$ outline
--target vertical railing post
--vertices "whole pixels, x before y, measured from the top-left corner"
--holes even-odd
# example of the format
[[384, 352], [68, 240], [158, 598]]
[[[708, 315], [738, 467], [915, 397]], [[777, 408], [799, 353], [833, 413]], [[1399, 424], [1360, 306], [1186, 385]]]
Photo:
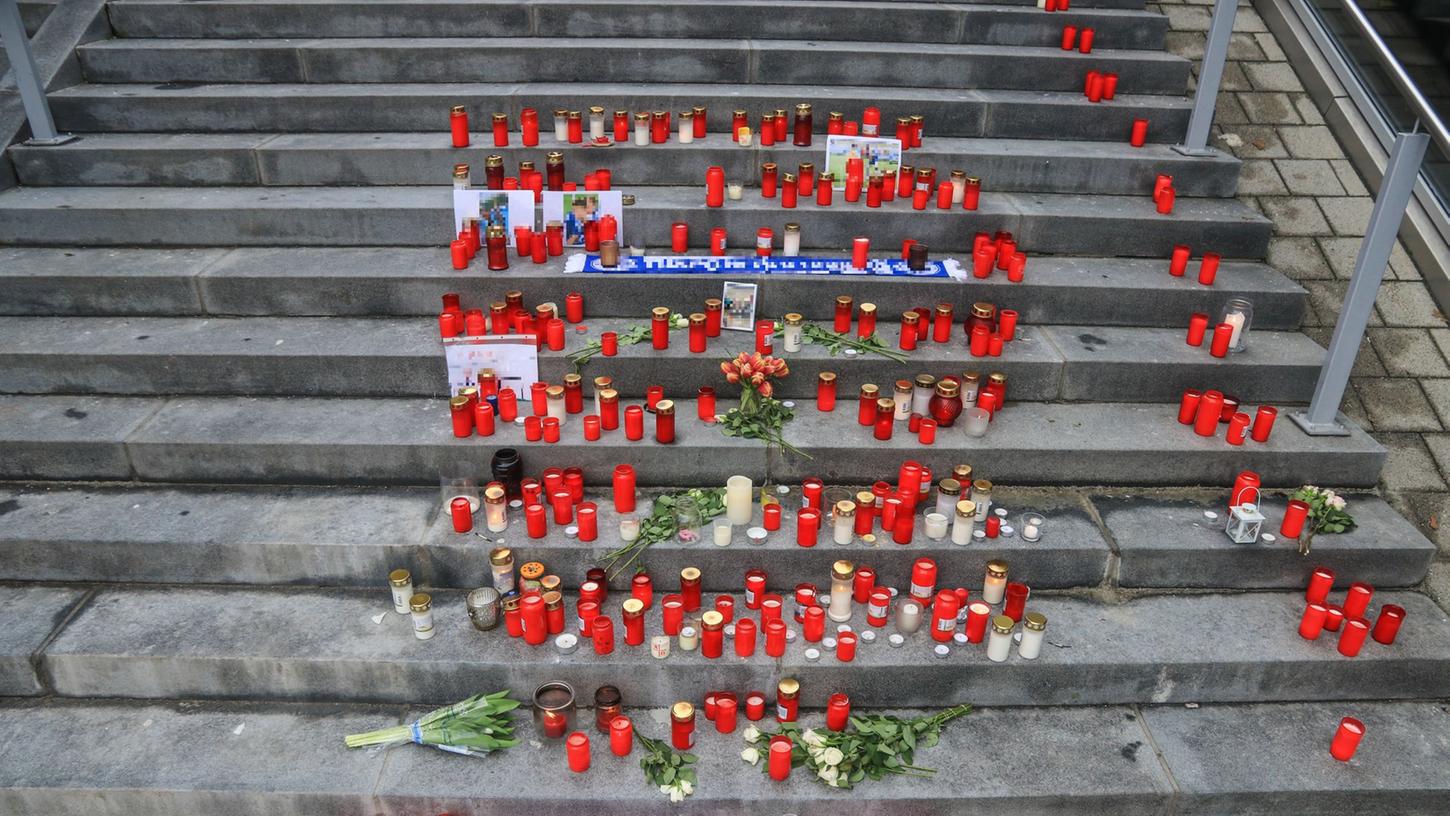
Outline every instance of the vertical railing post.
[[1181, 153], [1188, 155], [1206, 155], [1211, 152], [1207, 146], [1228, 49], [1237, 10], [1237, 0], [1216, 0], [1203, 58], [1197, 78], [1197, 86], [1189, 123], [1183, 143], [1175, 148]]
[[1338, 420], [1340, 406], [1404, 215], [1408, 206], [1430, 138], [1427, 133], [1402, 133], [1397, 134], [1372, 210], [1341, 311], [1308, 410], [1291, 414], [1292, 420], [1309, 435], [1348, 435], [1349, 429]]
[[61, 144], [74, 139], [71, 135], [57, 133], [45, 93], [18, 7], [17, 0], [0, 0], [0, 38], [3, 42], [32, 135], [26, 144], [45, 145]]

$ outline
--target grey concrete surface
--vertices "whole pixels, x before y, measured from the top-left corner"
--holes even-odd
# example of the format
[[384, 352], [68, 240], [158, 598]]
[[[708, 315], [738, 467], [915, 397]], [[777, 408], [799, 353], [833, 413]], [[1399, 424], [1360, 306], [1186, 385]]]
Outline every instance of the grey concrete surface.
[[[385, 586], [371, 590], [123, 589], [100, 591], [43, 652], [42, 663], [59, 695], [73, 697], [272, 699], [291, 701], [343, 700], [365, 702], [445, 703], [483, 689], [526, 688], [567, 673], [580, 688], [614, 681], [635, 704], [661, 706], [697, 696], [702, 689], [771, 688], [780, 677], [798, 677], [807, 689], [845, 689], [859, 706], [914, 706], [966, 700], [985, 706], [1431, 698], [1450, 694], [1450, 621], [1429, 598], [1402, 592], [1377, 592], [1375, 605], [1397, 602], [1407, 610], [1406, 622], [1392, 647], [1370, 642], [1356, 659], [1339, 655], [1332, 635], [1308, 642], [1296, 632], [1304, 603], [1302, 592], [1152, 597], [1115, 605], [1044, 595], [1027, 603], [1048, 618], [1047, 643], [1039, 659], [990, 663], [983, 644], [956, 648], [947, 659], [934, 658], [925, 629], [897, 649], [881, 641], [862, 645], [850, 664], [827, 653], [816, 663], [807, 662], [803, 638], [788, 646], [783, 657], [735, 657], [732, 647], [716, 660], [677, 650], [661, 662], [650, 656], [647, 646], [627, 647], [619, 630], [612, 655], [598, 657], [587, 644], [573, 655], [560, 655], [549, 642], [534, 648], [498, 629], [480, 633], [469, 624], [461, 592], [435, 591], [435, 637], [419, 642], [406, 618], [393, 612]], [[980, 577], [939, 575], [939, 584], [964, 583], [976, 593]], [[660, 632], [658, 605], [646, 617], [646, 635]], [[621, 593], [613, 593], [604, 608], [616, 617]], [[575, 619], [573, 596], [566, 596], [566, 627]], [[865, 629], [864, 611], [857, 606], [852, 625]], [[1243, 621], [1242, 636], [1231, 635], [1233, 621]], [[306, 626], [276, 625], [294, 619]]]
[[[45, 148], [16, 145], [9, 150], [23, 184], [31, 186], [208, 186], [448, 185], [453, 164], [469, 163], [480, 177], [486, 156], [502, 155], [511, 173], [521, 159], [541, 163], [543, 152], [560, 151], [571, 174], [583, 169], [610, 169], [615, 185], [697, 185], [702, 167], [721, 166], [730, 178], [753, 178], [762, 162], [772, 161], [789, 170], [802, 162], [820, 163], [821, 137], [810, 147], [783, 145], [742, 147], [718, 133], [684, 146], [674, 142], [640, 148], [626, 142], [606, 150], [552, 141], [551, 135], [535, 148], [522, 147], [515, 132], [509, 147], [495, 148], [489, 135], [481, 131], [470, 148], [451, 148], [447, 133], [153, 134], [89, 134], [64, 146]], [[1136, 149], [1125, 142], [1021, 141], [932, 137], [907, 154], [913, 166], [964, 169], [983, 180], [989, 190], [1137, 195], [1152, 188], [1157, 172], [1170, 173], [1179, 197], [1234, 195], [1240, 162], [1225, 153], [1189, 158], [1164, 145], [1148, 144]]]
[[124, 439], [163, 405], [161, 400], [134, 398], [107, 398], [73, 395], [54, 397], [26, 397], [0, 396], [0, 466], [0, 478], [13, 479], [41, 478], [54, 479], [129, 479], [134, 475], [124, 447]]
[[52, 633], [59, 629], [68, 614], [85, 595], [85, 590], [66, 588], [2, 586], [0, 590], [0, 613], [8, 623], [0, 633], [0, 696], [28, 696], [44, 694], [46, 690], [36, 672], [32, 660]]
[[225, 250], [208, 249], [139, 251], [122, 249], [79, 249], [0, 247], [0, 284], [7, 294], [0, 302], [0, 310], [7, 314], [194, 314], [202, 311], [200, 293], [191, 278], [226, 255]]
[[1119, 74], [1123, 94], [1183, 94], [1190, 69], [1187, 60], [1159, 51], [1119, 51], [1100, 44], [1088, 55], [1063, 50], [1055, 43], [1037, 47], [919, 43], [910, 49], [883, 49], [871, 42], [821, 42], [801, 40], [691, 40], [620, 37], [557, 38], [463, 37], [417, 38], [394, 35], [382, 38], [272, 39], [262, 40], [118, 38], [84, 45], [77, 51], [88, 81], [98, 83], [238, 82], [315, 84], [449, 82], [460, 76], [489, 76], [495, 82], [574, 82], [582, 75], [601, 82], [652, 82], [666, 74], [676, 82], [811, 85], [838, 82], [840, 64], [850, 62], [852, 82], [864, 86], [899, 86], [906, 77], [917, 87], [993, 89], [1081, 92], [1081, 75], [1088, 66]]
[[[473, 111], [504, 112], [516, 120], [522, 107], [550, 110], [563, 106], [581, 110], [593, 104], [632, 110], [682, 110], [698, 104], [722, 113], [738, 108], [759, 111], [790, 107], [806, 99], [822, 110], [856, 111], [882, 102], [881, 88], [764, 85], [742, 86], [647, 84], [439, 84], [267, 85], [178, 83], [121, 85], [85, 84], [59, 90], [50, 96], [59, 125], [80, 132], [227, 132], [442, 131], [450, 105], [463, 104]], [[1083, 94], [1018, 91], [954, 91], [910, 88], [893, 90], [883, 116], [924, 115], [933, 135], [1123, 141], [1134, 118], [1150, 119], [1149, 142], [1173, 143], [1188, 119], [1189, 102], [1173, 96], [1122, 94], [1109, 104], [1088, 102]], [[728, 132], [729, 118], [718, 114], [709, 118], [711, 131]], [[390, 99], [387, 105], [372, 104], [380, 94]]]
[[345, 37], [526, 36], [544, 33], [567, 37], [768, 38], [783, 36], [800, 39], [920, 42], [950, 42], [1054, 45], [1061, 30], [1052, 25], [1059, 21], [1095, 27], [1101, 38], [1128, 47], [1161, 48], [1168, 21], [1164, 16], [1131, 10], [1133, 3], [1099, 4], [1120, 7], [1108, 10], [1092, 8], [1093, 3], [1077, 3], [1056, 18], [1043, 19], [1028, 3], [958, 4], [894, 3], [888, 8], [893, 25], [885, 30], [855, 3], [795, 3], [785, 6], [763, 0], [734, 0], [675, 14], [670, 4], [651, 0], [623, 3], [598, 2], [470, 3], [476, 13], [458, 14], [459, 2], [329, 3], [325, 11], [308, 2], [213, 2], [201, 7], [184, 1], [112, 3], [110, 10], [112, 25], [124, 37]]
[[[895, 248], [910, 237], [947, 252], [965, 253], [974, 231], [1012, 231], [1024, 252], [1166, 258], [1176, 244], [1185, 244], [1232, 258], [1262, 258], [1272, 223], [1251, 209], [1228, 199], [1183, 199], [1169, 216], [1158, 213], [1149, 197], [1095, 196], [1007, 193], [984, 195], [978, 211], [915, 209], [901, 198], [870, 211], [863, 202], [820, 207], [812, 201], [788, 210], [754, 190], [742, 200], [710, 212], [698, 188], [636, 188], [639, 202], [623, 215], [620, 234], [629, 242], [632, 228], [645, 236], [664, 236], [676, 221], [725, 228], [739, 246], [762, 225], [795, 222], [801, 225], [803, 248], [846, 248], [863, 231], [855, 219], [869, 214], [872, 224], [868, 235], [877, 246]], [[0, 194], [0, 240], [21, 245], [158, 246], [276, 245], [323, 246], [336, 244], [341, 236], [356, 236], [351, 244], [367, 246], [434, 246], [450, 230], [452, 207], [434, 188], [413, 187], [313, 188], [20, 188]], [[1128, 245], [1116, 238], [1116, 230], [1131, 230], [1136, 237]]]
[[[1223, 500], [1193, 501], [1093, 494], [1091, 500], [1111, 535], [1120, 556], [1117, 579], [1124, 587], [1249, 588], [1303, 588], [1312, 570], [1320, 565], [1334, 569], [1338, 587], [1360, 580], [1377, 587], [1413, 586], [1423, 580], [1436, 548], [1381, 498], [1353, 493], [1347, 497], [1358, 526], [1348, 533], [1315, 535], [1309, 556], [1300, 556], [1295, 542], [1281, 537], [1273, 544], [1235, 545], [1222, 530], [1228, 514]], [[1263, 531], [1278, 536], [1286, 502], [1282, 497], [1266, 496], [1261, 506], [1267, 518]], [[1219, 514], [1216, 520], [1205, 519], [1205, 510]]]

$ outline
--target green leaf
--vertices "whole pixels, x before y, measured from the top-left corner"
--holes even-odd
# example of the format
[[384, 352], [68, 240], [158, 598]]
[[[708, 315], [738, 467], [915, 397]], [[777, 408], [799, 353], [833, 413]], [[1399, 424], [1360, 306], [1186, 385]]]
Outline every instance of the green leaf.
[[666, 767], [660, 776], [660, 780], [659, 784], [667, 785], [674, 781], [676, 776], [676, 771], [674, 767]]

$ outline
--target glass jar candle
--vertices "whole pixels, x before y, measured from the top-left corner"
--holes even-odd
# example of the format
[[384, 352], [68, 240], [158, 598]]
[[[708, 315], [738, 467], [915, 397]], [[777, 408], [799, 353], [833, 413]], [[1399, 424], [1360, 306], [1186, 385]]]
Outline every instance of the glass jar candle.
[[1006, 562], [998, 560], [988, 561], [981, 598], [984, 602], [994, 605], [1002, 602], [1004, 597], [1007, 584], [1008, 566]]
[[468, 164], [455, 164], [453, 170], [453, 182], [454, 188], [459, 190], [468, 188], [472, 184], [470, 168]]
[[862, 303], [858, 309], [857, 334], [860, 338], [870, 338], [876, 333], [877, 306], [872, 303]]
[[[389, 573], [389, 581], [394, 609], [398, 614], [410, 614], [410, 601], [414, 593], [410, 572], [405, 569], [397, 569]], [[510, 571], [510, 580], [513, 575]]]
[[1020, 535], [1023, 540], [1029, 542], [1037, 542], [1041, 539], [1043, 525], [1045, 521], [1044, 517], [1035, 513], [1024, 513], [1021, 519], [1020, 525]]
[[1028, 612], [1024, 618], [1024, 628], [1018, 650], [1019, 656], [1024, 659], [1036, 659], [1040, 654], [1047, 624], [1047, 618], [1039, 612]]
[[858, 424], [869, 427], [875, 424], [877, 413], [876, 405], [879, 398], [879, 390], [877, 386], [868, 383], [862, 385], [859, 391], [858, 408]]
[[896, 618], [896, 630], [903, 635], [911, 635], [918, 631], [922, 623], [922, 606], [917, 600], [908, 599], [902, 601], [898, 606]]
[[680, 751], [687, 751], [694, 747], [695, 709], [691, 703], [682, 701], [673, 705], [671, 709], [671, 740], [673, 748]]
[[874, 420], [874, 438], [881, 441], [886, 441], [891, 439], [894, 427], [895, 404], [892, 399], [881, 398], [876, 401], [876, 410]]
[[948, 531], [948, 516], [937, 512], [926, 513], [924, 520], [924, 527], [926, 536], [930, 539], [935, 540], [941, 540], [947, 537]]
[[854, 312], [853, 297], [843, 295], [835, 297], [833, 331], [840, 334], [844, 334], [850, 332]]
[[940, 513], [950, 519], [961, 496], [961, 484], [954, 478], [948, 477], [941, 480], [937, 486], [937, 495], [935, 503], [935, 512]]
[[495, 533], [502, 532], [507, 529], [507, 511], [505, 491], [502, 487], [495, 485], [486, 488], [484, 492], [484, 501], [486, 524], [488, 530]]
[[[929, 374], [919, 374], [914, 379], [910, 407], [910, 412], [925, 416], [928, 412], [928, 408], [936, 383], [936, 378]], [[913, 311], [905, 314], [916, 314]]]
[[633, 121], [634, 143], [638, 146], [644, 146], [650, 144], [650, 114], [647, 112], [636, 112]]
[[988, 638], [987, 655], [988, 659], [994, 662], [1005, 662], [1009, 654], [1012, 641], [1012, 632], [1016, 622], [1011, 618], [1005, 615], [998, 615], [992, 619], [990, 634]]
[[894, 420], [899, 422], [907, 420], [912, 412], [911, 407], [913, 388], [912, 382], [905, 380], [897, 380], [894, 386], [893, 397], [893, 404]]
[[1248, 300], [1241, 298], [1232, 298], [1226, 304], [1219, 324], [1231, 326], [1231, 333], [1229, 337], [1229, 352], [1240, 352], [1246, 349], [1249, 331], [1253, 313], [1252, 305]]
[[935, 384], [933, 393], [928, 402], [926, 413], [937, 423], [938, 427], [951, 427], [963, 412], [964, 408], [963, 402], [960, 396], [960, 387], [956, 381], [947, 379]]
[[665, 399], [656, 403], [655, 412], [655, 442], [662, 444], [672, 444], [675, 440], [675, 407], [673, 401]]
[[953, 523], [951, 538], [954, 545], [963, 546], [971, 543], [975, 526], [975, 504], [971, 501], [958, 501], [954, 508]]
[[830, 412], [834, 410], [836, 399], [836, 375], [832, 372], [819, 372], [817, 380], [817, 410], [824, 412]]
[[835, 544], [844, 546], [850, 544], [854, 535], [855, 517], [857, 511], [856, 502], [844, 500], [835, 503], [833, 510], [833, 540]]
[[787, 223], [784, 228], [783, 239], [783, 256], [788, 257], [794, 257], [799, 256], [800, 252], [801, 238], [801, 231], [799, 223]]
[[678, 123], [678, 139], [680, 144], [691, 144], [694, 140], [694, 115], [692, 111], [683, 111], [679, 114]]
[[784, 316], [784, 323], [782, 336], [784, 351], [793, 353], [801, 351], [803, 344], [803, 316], [798, 313], [789, 313]]
[[430, 595], [426, 593], [417, 593], [410, 597], [409, 606], [413, 631], [416, 639], [423, 640], [431, 639], [435, 633], [432, 610], [432, 600]]
[[796, 104], [793, 126], [793, 145], [809, 147], [812, 143], [812, 129], [813, 121], [812, 106], [807, 103]]
[[558, 420], [561, 427], [567, 419], [567, 414], [564, 390], [563, 386], [549, 386], [546, 390], [546, 416]]
[[796, 721], [798, 713], [800, 682], [793, 678], [784, 678], [778, 682], [777, 691], [777, 720], [783, 723]]
[[976, 520], [980, 522], [985, 521], [991, 506], [991, 496], [993, 489], [993, 484], [989, 480], [979, 479], [973, 482], [971, 497], [976, 506]]
[[597, 106], [592, 106], [588, 108], [589, 114], [589, 129], [591, 142], [601, 142], [605, 141], [605, 112], [603, 107]]
[[699, 643], [699, 637], [698, 630], [695, 626], [689, 625], [684, 625], [679, 629], [678, 636], [679, 648], [683, 651], [689, 652], [697, 650]]

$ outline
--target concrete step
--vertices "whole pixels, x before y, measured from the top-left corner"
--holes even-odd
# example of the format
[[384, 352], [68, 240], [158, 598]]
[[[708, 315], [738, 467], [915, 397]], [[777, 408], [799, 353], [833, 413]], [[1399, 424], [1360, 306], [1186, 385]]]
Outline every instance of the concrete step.
[[369, 84], [166, 84], [80, 84], [51, 93], [50, 99], [58, 127], [77, 132], [271, 132], [446, 131], [449, 106], [466, 105], [480, 124], [493, 112], [507, 112], [515, 122], [522, 107], [584, 109], [593, 105], [632, 110], [683, 110], [696, 105], [707, 106], [711, 131], [728, 133], [732, 109], [745, 108], [757, 119], [760, 112], [811, 101], [819, 111], [839, 110], [856, 120], [865, 106], [881, 106], [884, 122], [905, 115], [924, 115], [927, 138], [939, 136], [1071, 139], [1126, 142], [1134, 119], [1149, 119], [1149, 141], [1171, 144], [1180, 141], [1188, 120], [1190, 101], [1177, 96], [1119, 94], [1114, 101], [1093, 104], [1081, 92], [1057, 92], [844, 86], [529, 83]]
[[[447, 373], [435, 322], [418, 319], [302, 318], [0, 318], [0, 393], [173, 394], [260, 396], [448, 396]], [[836, 356], [809, 342], [797, 353], [778, 351], [793, 371], [776, 392], [779, 397], [813, 401], [819, 372], [836, 372], [843, 393], [854, 393], [863, 382], [885, 384], [926, 372], [940, 377], [966, 368], [1007, 373], [1019, 401], [1108, 400], [1127, 402], [1172, 402], [1187, 388], [1213, 384], [1246, 402], [1306, 402], [1312, 393], [1325, 350], [1299, 332], [1253, 332], [1249, 349], [1220, 360], [1184, 343], [1179, 329], [1058, 326], [1021, 328], [999, 358], [968, 359], [960, 326], [949, 343], [924, 342], [902, 364], [878, 355]], [[623, 398], [643, 399], [647, 385], [662, 385], [669, 394], [693, 394], [700, 384], [718, 381], [719, 360], [755, 350], [753, 333], [732, 331], [712, 340], [707, 352], [691, 354], [680, 331], [666, 351], [656, 351], [647, 344], [623, 347], [614, 359], [597, 358], [585, 373], [612, 375]], [[556, 384], [576, 369], [567, 357], [607, 331], [624, 332], [648, 319], [595, 319], [566, 333], [565, 351], [540, 353], [538, 377]], [[899, 329], [887, 321], [879, 335], [894, 346]]]
[[[885, 643], [885, 628], [876, 643], [860, 644], [855, 661], [843, 663], [827, 650], [818, 663], [807, 660], [804, 637], [788, 645], [782, 657], [737, 657], [730, 646], [719, 660], [676, 649], [665, 661], [651, 658], [648, 646], [628, 647], [619, 636], [615, 652], [601, 658], [587, 646], [566, 657], [549, 644], [534, 648], [498, 629], [481, 634], [469, 623], [462, 591], [434, 591], [435, 638], [418, 642], [406, 617], [393, 613], [384, 587], [366, 591], [283, 589], [100, 589], [42, 651], [38, 663], [60, 697], [252, 699], [430, 704], [458, 700], [481, 689], [528, 688], [564, 676], [584, 689], [632, 677], [620, 690], [638, 705], [664, 706], [709, 689], [769, 689], [781, 677], [797, 677], [808, 690], [849, 688], [853, 704], [865, 707], [933, 706], [968, 697], [975, 705], [1076, 705], [1439, 698], [1450, 694], [1450, 618], [1426, 597], [1402, 591], [1376, 592], [1375, 607], [1390, 602], [1406, 609], [1406, 623], [1391, 647], [1370, 641], [1355, 660], [1339, 654], [1334, 635], [1307, 642], [1297, 632], [1304, 592], [1145, 597], [1117, 604], [1039, 593], [1027, 605], [1049, 619], [1048, 644], [1036, 661], [988, 662], [984, 643], [958, 647], [945, 659], [935, 658], [927, 631], [918, 631], [899, 649]], [[939, 585], [965, 584], [976, 596], [981, 577], [939, 574]], [[1231, 621], [1254, 621], [1251, 636], [1224, 636]], [[646, 614], [646, 637], [661, 632], [658, 603]], [[617, 619], [623, 593], [612, 593], [601, 610]], [[860, 604], [849, 623], [860, 632], [869, 629]], [[573, 619], [574, 597], [566, 594], [566, 619]]]
[[[742, 148], [720, 133], [684, 146], [674, 142], [642, 149], [626, 143], [606, 150], [547, 141], [537, 149], [518, 146], [494, 149], [485, 137], [466, 150], [452, 149], [446, 133], [354, 133], [350, 134], [90, 134], [61, 147], [13, 146], [10, 151], [22, 184], [33, 186], [221, 186], [450, 185], [453, 164], [469, 163], [480, 179], [486, 155], [501, 154], [510, 170], [526, 159], [543, 167], [545, 150], [562, 152], [571, 178], [599, 168], [611, 170], [615, 185], [698, 185], [703, 167], [721, 166], [730, 178], [754, 178], [763, 162], [774, 162], [792, 172], [801, 162], [822, 163], [823, 142], [808, 148], [784, 146]], [[989, 190], [1136, 195], [1151, 188], [1158, 173], [1172, 174], [1178, 196], [1232, 197], [1236, 193], [1240, 162], [1227, 154], [1190, 158], [1163, 144], [1131, 148], [1125, 141], [1109, 142], [940, 138], [928, 138], [921, 149], [908, 152], [911, 165], [937, 167], [942, 175], [955, 168], [982, 179]]]
[[[862, 202], [820, 207], [811, 202], [790, 210], [752, 190], [743, 200], [715, 210], [706, 209], [699, 187], [631, 188], [640, 202], [624, 211], [620, 231], [625, 242], [666, 243], [673, 222], [693, 223], [691, 244], [705, 245], [710, 227], [726, 227], [733, 246], [753, 246], [757, 229], [767, 225], [781, 232], [788, 221], [801, 225], [803, 247], [844, 249], [865, 233], [878, 248], [896, 250], [907, 237], [929, 244], [940, 254], [965, 253], [975, 232], [1011, 231], [1024, 252], [1050, 254], [1092, 254], [1166, 258], [1177, 243], [1235, 258], [1263, 258], [1273, 223], [1236, 199], [1184, 199], [1169, 216], [1157, 213], [1150, 196], [1094, 196], [1011, 193], [985, 194], [978, 210], [913, 210], [909, 201], [897, 199], [871, 212]], [[166, 246], [289, 245], [438, 246], [453, 232], [451, 194], [443, 188], [170, 188], [68, 188], [17, 188], [0, 194], [0, 243], [34, 246]], [[870, 228], [862, 230], [861, 217], [870, 216]]]
[[[446, 249], [406, 248], [89, 249], [0, 247], [0, 278], [8, 297], [0, 300], [0, 315], [282, 315], [435, 316], [442, 291], [459, 291], [471, 305], [496, 301], [509, 289], [523, 290], [529, 303], [563, 302], [568, 292], [587, 288], [586, 319], [640, 314], [641, 305], [660, 297], [691, 312], [706, 298], [720, 296], [722, 277], [710, 275], [562, 275], [562, 262], [516, 265], [478, 281], [452, 270]], [[1152, 259], [1049, 257], [1032, 259], [1030, 274], [1018, 285], [1001, 276], [962, 283], [947, 280], [838, 276], [824, 297], [819, 279], [787, 275], [729, 276], [731, 280], [757, 283], [759, 308], [770, 314], [797, 311], [812, 320], [830, 319], [835, 294], [849, 294], [858, 302], [875, 302], [881, 314], [896, 314], [924, 304], [986, 300], [1019, 310], [1023, 326], [1065, 323], [1185, 327], [1192, 312], [1219, 314], [1228, 298], [1245, 297], [1256, 306], [1254, 328], [1277, 330], [1298, 328], [1307, 296], [1300, 285], [1262, 263], [1224, 262], [1212, 288], [1166, 274], [1166, 262]]]
[[[37, 674], [32, 659], [48, 642], [53, 633], [64, 623], [88, 592], [78, 588], [26, 586], [2, 586], [0, 590], [0, 614], [4, 614], [10, 622], [0, 633], [0, 697], [41, 695], [47, 691]], [[0, 502], [0, 508], [9, 506]]]
[[[436, 399], [251, 398], [156, 398], [75, 396], [4, 396], [0, 407], [11, 420], [0, 427], [0, 478], [232, 483], [436, 484], [440, 473], [478, 473], [496, 447], [527, 447], [525, 466], [537, 465], [532, 456], [583, 467], [590, 483], [605, 483], [618, 462], [635, 465], [641, 486], [714, 485], [739, 472], [761, 480], [767, 468], [767, 449], [759, 441], [726, 437], [697, 419], [693, 400], [677, 400], [677, 442], [665, 447], [647, 438], [633, 444], [614, 431], [595, 443], [583, 442], [580, 422], [565, 423], [560, 444], [525, 446], [521, 428], [503, 426], [493, 438], [454, 439], [444, 401]], [[810, 403], [798, 405], [796, 418], [785, 428], [785, 440], [815, 458], [784, 456], [769, 470], [775, 480], [790, 483], [812, 475], [841, 482], [855, 481], [860, 473], [895, 473], [902, 459], [916, 459], [939, 473], [967, 461], [1004, 484], [1226, 485], [1244, 468], [1260, 473], [1265, 486], [1297, 486], [1308, 481], [1352, 487], [1374, 487], [1386, 455], [1385, 448], [1354, 426], [1349, 437], [1309, 437], [1288, 421], [1279, 421], [1269, 442], [1234, 448], [1220, 438], [1204, 439], [1176, 422], [1177, 405], [1012, 403], [1008, 404], [984, 438], [970, 438], [961, 429], [943, 429], [931, 448], [902, 432], [887, 442], [877, 442], [858, 423], [855, 401], [842, 399], [833, 413], [818, 413]], [[719, 412], [732, 406], [721, 399]]]
[[550, 2], [325, 2], [306, 0], [189, 3], [181, 0], [109, 3], [108, 13], [116, 36], [130, 38], [406, 37], [542, 37], [728, 39], [768, 40], [777, 38], [912, 43], [978, 43], [1008, 45], [1058, 45], [1063, 24], [1093, 28], [1104, 46], [1158, 49], [1163, 44], [1168, 18], [1158, 14], [1130, 9], [1134, 4], [1075, 2], [1069, 11], [1048, 16], [1030, 3], [961, 4], [897, 3], [872, 9], [848, 2], [796, 2], [784, 5], [766, 0], [729, 0], [677, 12], [677, 4], [661, 0]]
[[[0, 527], [0, 580], [194, 584], [280, 584], [380, 588], [391, 569], [408, 568], [419, 586], [467, 589], [491, 582], [483, 551], [500, 542], [514, 549], [518, 563], [541, 561], [568, 586], [577, 586], [608, 547], [617, 546], [618, 520], [607, 487], [588, 490], [585, 498], [598, 504], [600, 540], [583, 543], [553, 523], [544, 539], [526, 538], [518, 509], [511, 511], [511, 528], [500, 535], [455, 534], [436, 489], [386, 489], [246, 487], [213, 488], [34, 484], [0, 488], [6, 523]], [[1436, 547], [1377, 496], [1349, 494], [1357, 528], [1346, 534], [1316, 536], [1310, 558], [1302, 557], [1288, 540], [1252, 546], [1233, 544], [1205, 511], [1224, 517], [1225, 491], [1175, 491], [1166, 495], [1128, 496], [1077, 490], [996, 488], [992, 497], [1020, 530], [1019, 512], [1037, 512], [1047, 519], [1040, 542], [1001, 537], [964, 548], [926, 539], [920, 522], [911, 545], [835, 546], [826, 534], [813, 550], [796, 546], [791, 516], [760, 546], [750, 546], [738, 529], [729, 547], [713, 547], [708, 528], [699, 542], [664, 541], [652, 547], [638, 564], [666, 583], [687, 566], [709, 563], [702, 580], [707, 593], [739, 592], [740, 577], [748, 568], [764, 568], [774, 583], [788, 588], [804, 581], [826, 586], [823, 564], [838, 557], [872, 567], [884, 584], [904, 586], [916, 557], [931, 557], [947, 575], [982, 574], [987, 560], [1003, 558], [1038, 589], [1084, 587], [1301, 589], [1316, 565], [1334, 569], [1341, 589], [1356, 579], [1380, 588], [1413, 586], [1423, 580]], [[1272, 495], [1263, 502], [1267, 531], [1277, 533], [1285, 500]], [[799, 506], [799, 488], [779, 497], [787, 507]], [[626, 589], [629, 575], [615, 577], [615, 589]], [[28, 656], [33, 644], [15, 650]]]
[[391, 36], [378, 38], [220, 40], [216, 39], [109, 39], [83, 45], [76, 49], [88, 81], [95, 83], [149, 83], [194, 82], [326, 84], [452, 82], [460, 78], [486, 76], [495, 83], [580, 81], [646, 83], [666, 75], [676, 82], [781, 85], [824, 85], [839, 82], [841, 64], [851, 64], [851, 81], [864, 86], [898, 86], [909, 80], [918, 87], [1080, 92], [1089, 69], [1117, 73], [1122, 94], [1182, 94], [1186, 90], [1190, 62], [1165, 52], [1116, 50], [1102, 42], [1089, 54], [1062, 50], [1059, 46], [915, 44], [909, 49], [883, 49], [879, 43], [796, 40], [694, 40], [615, 38], [533, 38], [481, 37], [415, 38]]
[[[905, 799], [935, 813], [967, 808], [1014, 816], [1073, 814], [1096, 810], [1129, 816], [1158, 813], [1311, 813], [1324, 801], [1361, 801], [1370, 812], [1436, 816], [1450, 787], [1450, 773], [1439, 759], [1450, 730], [1444, 705], [1423, 701], [1244, 705], [979, 709], [943, 730], [939, 746], [917, 752], [919, 764], [939, 770], [931, 779], [892, 777], [832, 795], [799, 769], [779, 784], [739, 760], [740, 734], [722, 734], [701, 718], [695, 733], [699, 785], [678, 811], [736, 816], [824, 810], [851, 816], [895, 808]], [[16, 744], [33, 746], [0, 769], [0, 804], [11, 812], [88, 813], [102, 800], [125, 812], [187, 816], [206, 810], [313, 816], [318, 813], [474, 813], [526, 809], [541, 816], [567, 816], [582, 809], [609, 816], [660, 811], [664, 798], [642, 780], [637, 754], [615, 758], [581, 712], [578, 723], [594, 742], [589, 773], [568, 774], [561, 743], [542, 741], [526, 711], [514, 717], [524, 744], [486, 758], [487, 774], [477, 761], [410, 746], [385, 754], [345, 750], [340, 736], [411, 721], [424, 711], [360, 705], [205, 702], [11, 701], [0, 707], [0, 728]], [[1326, 744], [1344, 715], [1360, 717], [1369, 732], [1349, 767], [1332, 760]], [[637, 707], [626, 690], [626, 711], [642, 734], [665, 739], [669, 731], [667, 711]], [[820, 706], [829, 690], [805, 688], [807, 706]], [[809, 710], [800, 722], [821, 729], [823, 714]], [[548, 798], [532, 793], [539, 780], [549, 780]], [[524, 700], [533, 689], [514, 688], [514, 698]], [[593, 689], [575, 686], [582, 699]], [[981, 767], [1001, 768], [988, 778]]]

